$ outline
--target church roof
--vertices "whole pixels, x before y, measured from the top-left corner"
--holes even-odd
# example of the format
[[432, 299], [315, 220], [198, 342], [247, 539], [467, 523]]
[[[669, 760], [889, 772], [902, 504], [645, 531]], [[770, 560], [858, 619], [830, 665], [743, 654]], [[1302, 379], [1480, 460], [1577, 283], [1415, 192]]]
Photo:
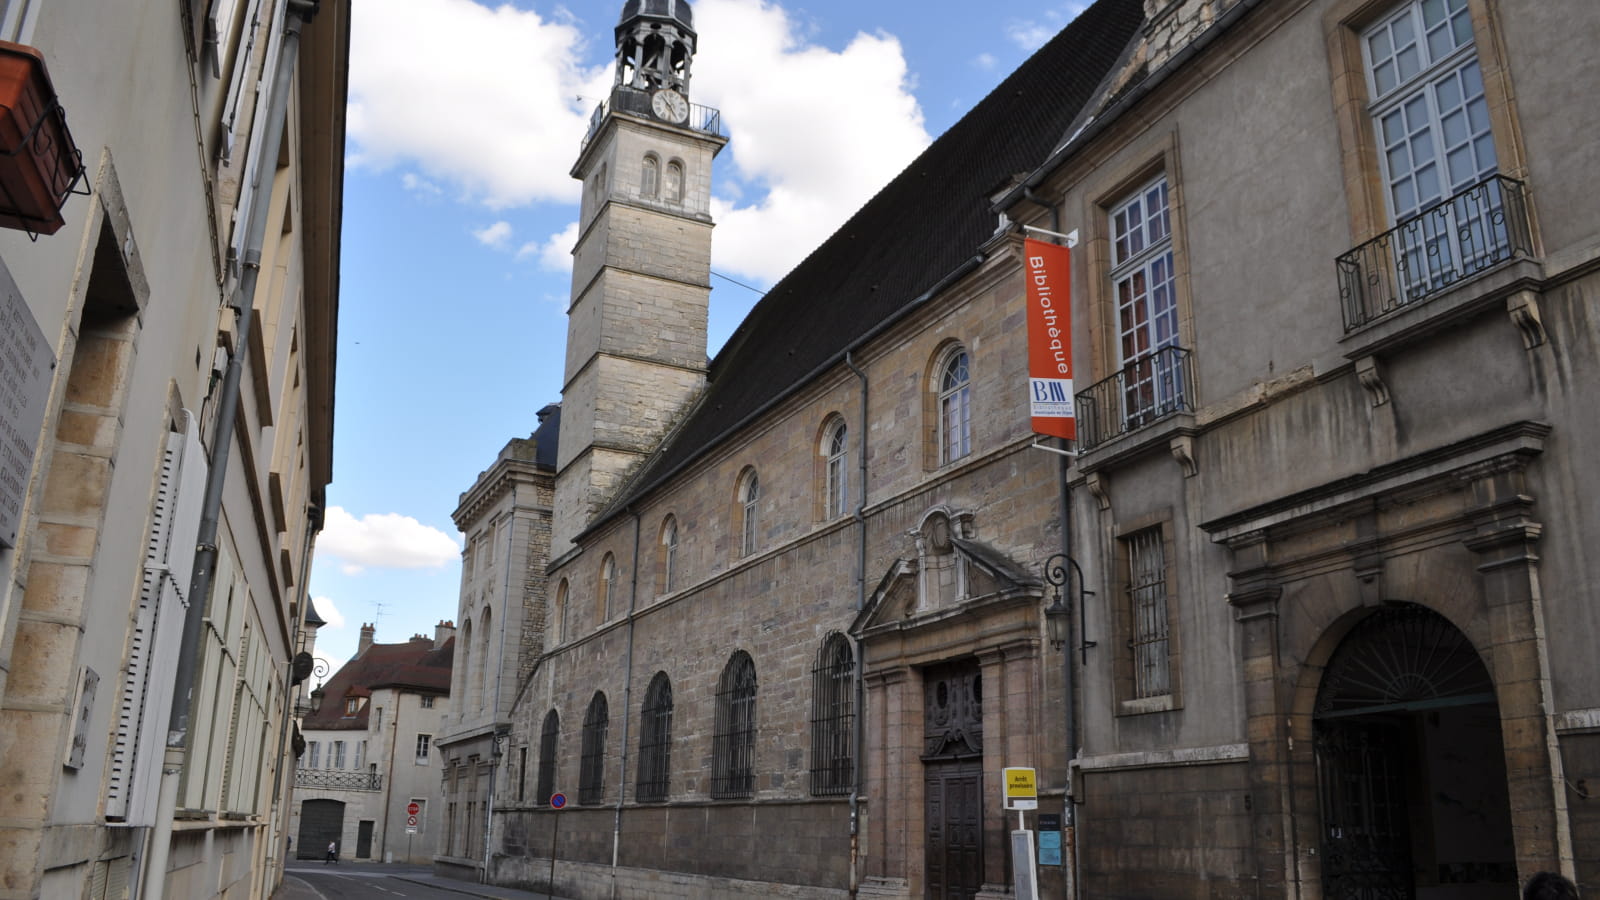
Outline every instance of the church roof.
[[995, 193], [1039, 165], [1067, 136], [1067, 132], [1140, 29], [1143, 0], [1098, 0], [1024, 63], [936, 141], [760, 300], [710, 364], [707, 387], [687, 416], [599, 521], [604, 521], [690, 463], [799, 386], [841, 362], [845, 352], [911, 308], [976, 255], [998, 226], [990, 203]]

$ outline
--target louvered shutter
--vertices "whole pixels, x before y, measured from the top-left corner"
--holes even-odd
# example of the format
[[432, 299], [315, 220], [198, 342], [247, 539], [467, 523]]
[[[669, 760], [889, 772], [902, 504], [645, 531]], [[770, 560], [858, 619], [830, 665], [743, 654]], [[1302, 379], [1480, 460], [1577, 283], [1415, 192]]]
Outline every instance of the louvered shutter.
[[203, 496], [208, 466], [198, 438], [198, 427], [193, 416], [185, 410], [185, 432], [168, 434], [145, 562], [138, 609], [120, 696], [105, 814], [134, 826], [153, 824], [176, 667]]

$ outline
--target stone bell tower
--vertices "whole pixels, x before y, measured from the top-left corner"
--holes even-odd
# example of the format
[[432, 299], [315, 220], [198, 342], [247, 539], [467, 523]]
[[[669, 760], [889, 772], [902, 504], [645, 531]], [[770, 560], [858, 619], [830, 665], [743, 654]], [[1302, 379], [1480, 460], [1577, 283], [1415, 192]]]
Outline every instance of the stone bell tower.
[[571, 292], [551, 556], [560, 556], [703, 387], [706, 369], [711, 234], [710, 197], [712, 159], [725, 144], [718, 112], [689, 103], [690, 69], [696, 45], [692, 11], [687, 0], [627, 0], [615, 30], [616, 68], [612, 94], [596, 110], [571, 175], [584, 183]]

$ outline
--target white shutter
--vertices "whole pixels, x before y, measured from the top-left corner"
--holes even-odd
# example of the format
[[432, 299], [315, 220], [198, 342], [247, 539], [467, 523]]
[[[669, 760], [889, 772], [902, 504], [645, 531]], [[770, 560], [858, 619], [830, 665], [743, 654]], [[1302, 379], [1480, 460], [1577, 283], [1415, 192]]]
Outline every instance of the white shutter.
[[134, 826], [153, 824], [178, 651], [181, 637], [207, 470], [194, 417], [185, 410], [185, 433], [169, 433], [154, 510], [137, 615], [121, 692], [105, 814]]

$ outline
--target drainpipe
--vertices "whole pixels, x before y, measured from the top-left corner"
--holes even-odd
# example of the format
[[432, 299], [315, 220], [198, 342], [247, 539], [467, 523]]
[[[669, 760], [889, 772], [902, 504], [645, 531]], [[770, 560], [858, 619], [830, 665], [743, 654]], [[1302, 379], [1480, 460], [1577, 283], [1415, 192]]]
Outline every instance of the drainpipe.
[[[1066, 760], [1065, 764], [1063, 798], [1063, 868], [1067, 878], [1067, 896], [1070, 900], [1079, 896], [1076, 843], [1076, 802], [1072, 792], [1072, 764], [1076, 757], [1077, 745], [1077, 726], [1075, 712], [1075, 679], [1071, 620], [1072, 603], [1068, 602], [1068, 641], [1063, 647], [1063, 701]], [[1059, 454], [1059, 499], [1061, 524], [1061, 551], [1071, 561], [1073, 545], [1071, 490], [1069, 479], [1070, 458]], [[1056, 204], [1047, 202], [1035, 195], [1030, 187], [1024, 187], [1022, 194], [1027, 200], [1048, 209], [1052, 232], [1061, 229], [1059, 209]], [[1066, 450], [1067, 440], [1057, 439], [1058, 448]], [[1070, 596], [1070, 568], [1066, 593]]]
[[611, 896], [615, 899], [617, 892], [617, 874], [624, 801], [626, 794], [626, 779], [631, 717], [631, 692], [635, 637], [641, 531], [641, 517], [636, 508], [629, 506], [626, 510], [633, 515], [634, 523], [634, 535], [630, 584], [630, 595], [628, 613], [628, 634], [623, 697], [622, 734], [621, 750], [619, 760], [618, 793], [614, 816], [612, 857], [611, 864]]
[[394, 713], [391, 724], [392, 734], [387, 775], [382, 813], [383, 826], [380, 841], [378, 859], [387, 861], [387, 847], [388, 829], [391, 823], [392, 793], [396, 774], [395, 762], [399, 738], [399, 726], [403, 708], [401, 692], [396, 690], [394, 702]]
[[[856, 664], [853, 673], [852, 759], [854, 764], [853, 783], [849, 798], [849, 822], [850, 852], [848, 890], [852, 900], [858, 896], [860, 878], [859, 871], [860, 841], [860, 804], [863, 780], [862, 754], [864, 739], [863, 717], [864, 711], [863, 651], [860, 639], [855, 639], [854, 646]], [[854, 361], [852, 352], [847, 350], [844, 359], [845, 365], [857, 376], [861, 386], [858, 447], [859, 481], [858, 501], [853, 516], [858, 526], [857, 595], [855, 608], [858, 614], [864, 608], [866, 596], [865, 575], [867, 560], [867, 523], [864, 511], [866, 507], [868, 466], [867, 443], [869, 404], [869, 381], [867, 375]]]
[[284, 121], [299, 49], [301, 27], [315, 15], [320, 0], [287, 0], [283, 40], [255, 170], [253, 187], [257, 198], [248, 221], [239, 281], [231, 304], [238, 318], [235, 345], [225, 374], [212, 445], [212, 457], [206, 483], [182, 638], [177, 663], [155, 824], [152, 830], [144, 896], [150, 900], [163, 900], [179, 777], [184, 769], [188, 751], [189, 712], [196, 681], [203, 624], [209, 605], [218, 552], [216, 543], [223, 492], [238, 406], [242, 363], [248, 350], [254, 295], [261, 263], [261, 251], [270, 205], [270, 179], [277, 167], [271, 163], [279, 155]]
[[514, 483], [511, 499], [512, 513], [505, 552], [505, 573], [503, 581], [500, 639], [497, 654], [493, 706], [491, 710], [491, 752], [488, 794], [485, 804], [485, 822], [483, 838], [483, 863], [479, 879], [480, 883], [488, 883], [491, 855], [492, 821], [496, 780], [502, 754], [500, 747], [508, 732], [502, 732], [499, 722], [501, 695], [504, 671], [505, 635], [509, 628], [508, 615], [511, 603], [510, 584], [512, 549], [515, 545], [516, 514], [518, 485]]

